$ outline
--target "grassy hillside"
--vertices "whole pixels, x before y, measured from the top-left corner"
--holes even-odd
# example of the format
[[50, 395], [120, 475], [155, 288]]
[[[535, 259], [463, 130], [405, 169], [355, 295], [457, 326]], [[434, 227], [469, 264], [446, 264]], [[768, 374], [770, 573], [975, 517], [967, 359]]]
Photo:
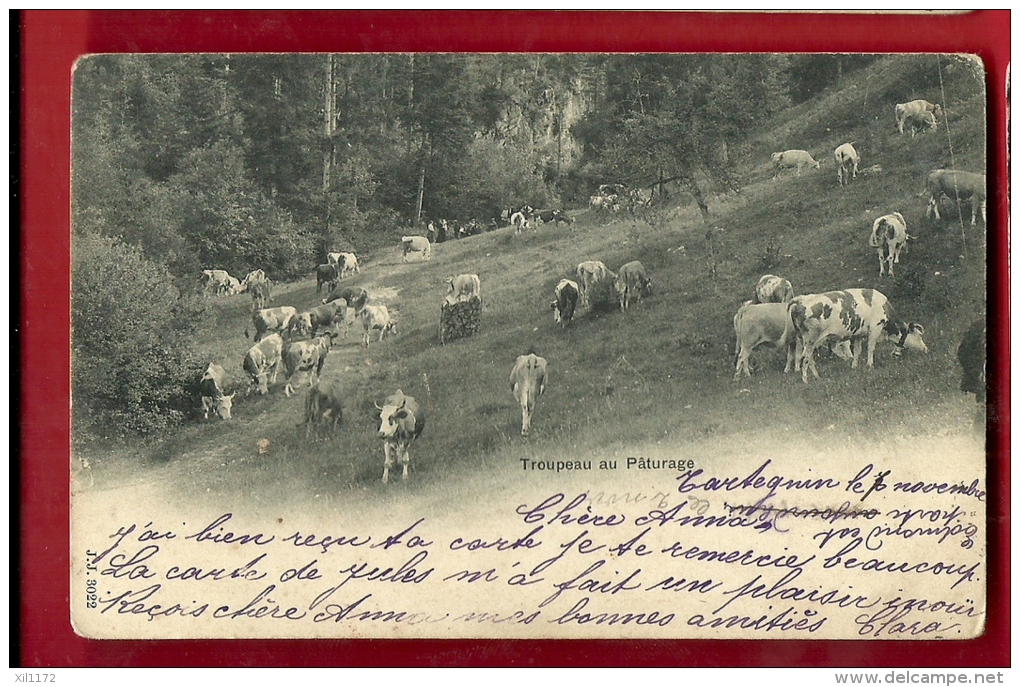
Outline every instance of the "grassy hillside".
[[[268, 501], [381, 489], [382, 454], [374, 405], [398, 388], [416, 397], [427, 413], [426, 432], [412, 450], [410, 490], [439, 483], [450, 473], [507, 474], [519, 469], [520, 457], [614, 455], [645, 445], [675, 452], [748, 450], [761, 440], [781, 444], [795, 436], [823, 450], [826, 444], [967, 433], [973, 402], [960, 394], [955, 352], [963, 331], [984, 306], [985, 230], [955, 223], [938, 226], [924, 218], [926, 199], [918, 196], [930, 169], [954, 166], [975, 172], [984, 169], [984, 107], [981, 74], [963, 61], [942, 59], [945, 99], [930, 75], [934, 56], [881, 59], [835, 88], [768, 121], [738, 152], [742, 193], [711, 197], [709, 225], [694, 208], [682, 208], [668, 224], [654, 227], [624, 215], [608, 223], [583, 211], [571, 226], [546, 225], [517, 237], [510, 228], [435, 247], [432, 261], [403, 263], [397, 247], [377, 252], [348, 283], [368, 289], [372, 299], [399, 313], [400, 335], [362, 350], [356, 327], [330, 353], [323, 376], [341, 380], [348, 394], [344, 429], [331, 441], [306, 442], [302, 420], [305, 393], [286, 399], [281, 378], [268, 397], [236, 396], [233, 421], [195, 422], [168, 440], [93, 462], [97, 487], [140, 471], [187, 494], [218, 493]], [[764, 350], [753, 378], [733, 383], [733, 315], [765, 271], [788, 277], [798, 294], [853, 287], [876, 287], [888, 296], [901, 317], [924, 324], [930, 353], [893, 359], [889, 345], [878, 348], [875, 371], [852, 370], [840, 360], [820, 359], [821, 379], [805, 386], [798, 375], [783, 375], [780, 356]], [[554, 324], [549, 305], [554, 284], [586, 259], [603, 260], [612, 270], [631, 260], [642, 260], [653, 281], [654, 295], [626, 312], [588, 313], [583, 309], [565, 331]], [[243, 294], [213, 302], [214, 322], [198, 333], [201, 356], [224, 366], [241, 392], [248, 386], [241, 370], [250, 300]], [[479, 336], [441, 346], [437, 340], [439, 309], [448, 276], [475, 272], [482, 278], [483, 326]], [[531, 350], [549, 359], [549, 388], [538, 404], [530, 439], [520, 438], [520, 413], [507, 380], [515, 357]], [[893, 279], [878, 276], [877, 253], [866, 244], [874, 218], [892, 211], [902, 212], [914, 241]], [[944, 103], [950, 125], [912, 139], [894, 130], [894, 103], [920, 97]], [[865, 166], [882, 165], [881, 173], [860, 176], [845, 190], [837, 185], [832, 149], [853, 140]], [[772, 181], [770, 152], [804, 147], [823, 163], [820, 169]], [[274, 304], [306, 308], [317, 302], [313, 279], [277, 288]], [[710, 278], [707, 230], [712, 226], [718, 259], [716, 278]]]

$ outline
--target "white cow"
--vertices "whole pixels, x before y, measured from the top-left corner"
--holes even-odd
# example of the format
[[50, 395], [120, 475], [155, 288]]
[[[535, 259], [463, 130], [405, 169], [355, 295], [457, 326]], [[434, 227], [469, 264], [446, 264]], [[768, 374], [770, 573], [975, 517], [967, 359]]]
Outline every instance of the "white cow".
[[462, 274], [455, 277], [451, 277], [446, 280], [448, 287], [448, 291], [445, 299], [448, 304], [452, 305], [456, 303], [469, 301], [473, 297], [480, 297], [480, 280], [477, 274]]
[[938, 104], [934, 104], [922, 99], [918, 99], [902, 104], [897, 104], [895, 107], [896, 125], [901, 135], [904, 134], [904, 127], [908, 118], [925, 113], [929, 113], [936, 119], [941, 113], [943, 108]]
[[838, 181], [841, 186], [847, 186], [850, 182], [851, 176], [855, 179], [857, 175], [860, 161], [860, 157], [852, 143], [844, 143], [835, 149], [834, 154], [837, 170]]
[[547, 360], [532, 353], [518, 357], [509, 377], [512, 392], [520, 404], [522, 411], [522, 436], [528, 436], [530, 430], [531, 418], [537, 399], [545, 391], [547, 380]]
[[972, 216], [972, 225], [976, 224], [976, 218], [979, 207], [982, 219], [986, 224], [986, 180], [984, 175], [962, 171], [939, 169], [929, 173], [926, 182], [926, 191], [929, 196], [929, 202], [925, 217], [930, 216], [934, 210], [935, 219], [941, 219], [939, 205], [943, 195], [957, 202], [969, 200], [971, 204]]
[[360, 273], [360, 267], [357, 256], [352, 252], [340, 252], [341, 260], [339, 264], [340, 277], [342, 278], [356, 273]]
[[899, 263], [900, 254], [908, 238], [906, 223], [901, 213], [895, 212], [875, 219], [869, 240], [869, 245], [877, 249], [880, 266], [880, 276], [885, 275], [887, 265], [889, 277], [894, 276], [894, 265]]
[[801, 176], [803, 168], [820, 168], [820, 163], [814, 160], [810, 154], [804, 150], [795, 149], [782, 152], [772, 153], [771, 157], [772, 163], [775, 169], [774, 179], [780, 179], [782, 170], [795, 168], [797, 171], [797, 176]]
[[420, 253], [422, 256], [422, 260], [431, 260], [431, 245], [426, 237], [418, 236], [403, 236], [401, 240], [403, 249], [403, 254], [402, 261], [407, 263], [407, 257], [409, 253]]
[[[751, 377], [750, 357], [754, 350], [762, 344], [775, 344], [782, 339], [786, 325], [788, 304], [780, 302], [756, 303], [747, 300], [736, 313], [733, 320], [736, 343], [735, 349], [736, 365], [734, 380], [738, 380], [742, 372], [746, 377]], [[844, 360], [850, 360], [852, 356], [849, 342], [843, 341], [832, 348], [832, 352]], [[799, 353], [796, 349], [797, 341], [795, 337], [789, 344], [788, 358]]]
[[590, 290], [599, 282], [605, 279], [615, 279], [616, 275], [608, 269], [604, 263], [600, 261], [585, 261], [578, 264], [576, 271], [577, 281], [580, 287], [580, 296], [582, 304], [586, 305], [590, 305]]
[[910, 129], [911, 139], [916, 136], [917, 131], [936, 131], [938, 127], [938, 122], [934, 113], [929, 111], [924, 111], [919, 113], [911, 114], [904, 118], [902, 124]]
[[377, 328], [380, 332], [379, 339], [380, 343], [388, 331], [397, 336], [397, 324], [394, 318], [391, 317], [386, 306], [380, 305], [366, 305], [361, 310], [360, 315], [364, 331], [363, 338], [363, 345], [368, 349], [370, 342], [370, 333]]

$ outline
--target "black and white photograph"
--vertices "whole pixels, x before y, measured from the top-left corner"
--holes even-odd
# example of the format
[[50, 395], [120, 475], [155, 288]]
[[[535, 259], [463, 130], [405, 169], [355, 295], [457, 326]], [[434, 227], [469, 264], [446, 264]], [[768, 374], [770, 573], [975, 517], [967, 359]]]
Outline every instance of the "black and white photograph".
[[767, 639], [958, 640], [981, 636], [986, 615], [986, 319], [988, 242], [1001, 242], [989, 193], [986, 71], [977, 56], [956, 54], [314, 53], [87, 54], [74, 65], [71, 99], [71, 621], [79, 636], [98, 639], [275, 638]]

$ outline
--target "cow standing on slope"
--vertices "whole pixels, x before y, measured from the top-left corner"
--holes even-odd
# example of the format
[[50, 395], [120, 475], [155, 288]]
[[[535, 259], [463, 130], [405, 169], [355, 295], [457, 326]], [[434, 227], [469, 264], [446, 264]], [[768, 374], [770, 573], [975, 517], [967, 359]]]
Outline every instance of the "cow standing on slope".
[[426, 237], [418, 236], [403, 236], [401, 240], [403, 252], [402, 261], [407, 262], [407, 257], [409, 253], [421, 253], [421, 260], [431, 260], [431, 245]]
[[571, 322], [579, 297], [579, 289], [577, 283], [568, 279], [561, 279], [554, 290], [554, 299], [551, 304], [551, 308], [554, 312], [554, 321], [565, 328]]
[[[297, 308], [290, 306], [281, 306], [273, 308], [262, 309], [254, 313], [252, 317], [254, 332], [254, 342], [260, 342], [268, 332], [282, 332], [288, 328], [292, 319], [297, 315]], [[246, 338], [250, 335], [247, 327], [244, 333]]]
[[370, 344], [371, 332], [376, 329], [380, 330], [379, 339], [380, 343], [388, 331], [394, 336], [398, 334], [396, 320], [390, 314], [386, 306], [367, 305], [362, 309], [360, 315], [364, 331], [363, 338], [363, 346], [367, 349]]
[[[734, 381], [737, 381], [742, 373], [747, 377], [751, 376], [750, 358], [756, 347], [766, 344], [775, 344], [782, 340], [786, 325], [788, 304], [783, 302], [754, 303], [747, 300], [738, 310], [733, 319], [733, 323], [736, 342], [735, 350], [736, 362]], [[832, 352], [844, 360], [852, 360], [852, 354], [849, 341], [843, 341], [832, 348]], [[795, 339], [788, 344], [793, 349], [787, 354], [800, 356], [800, 352], [796, 349], [798, 342], [794, 337], [790, 337]]]
[[310, 438], [314, 428], [325, 421], [331, 438], [342, 425], [343, 419], [343, 393], [339, 382], [335, 380], [320, 380], [310, 387], [306, 398], [305, 413], [306, 438]]
[[252, 346], [245, 356], [242, 365], [244, 371], [248, 373], [251, 378], [251, 386], [248, 392], [256, 388], [259, 394], [266, 395], [269, 391], [269, 384], [275, 384], [282, 361], [283, 340], [280, 334], [272, 334]]
[[900, 254], [908, 239], [907, 229], [905, 220], [900, 213], [894, 212], [875, 219], [869, 241], [870, 246], [877, 249], [880, 267], [880, 276], [885, 275], [887, 265], [889, 277], [894, 277], [894, 265], [900, 262]]
[[835, 149], [834, 154], [837, 170], [837, 175], [838, 181], [841, 187], [848, 186], [851, 178], [856, 179], [860, 161], [860, 157], [852, 143], [844, 143]]
[[319, 264], [316, 269], [317, 294], [321, 292], [323, 285], [326, 285], [327, 291], [336, 287], [336, 283], [339, 278], [339, 273], [336, 264]]
[[[780, 345], [790, 345], [796, 336], [801, 351], [800, 362], [803, 381], [807, 384], [809, 368], [817, 380], [818, 375], [814, 360], [814, 352], [829, 336], [840, 341], [852, 341], [853, 356], [851, 368], [856, 369], [866, 339], [868, 368], [874, 368], [874, 351], [879, 341], [885, 339], [892, 340], [897, 348], [893, 355], [898, 355], [905, 349], [928, 353], [923, 338], [924, 328], [921, 324], [893, 319], [893, 311], [885, 295], [873, 289], [849, 289], [842, 291], [829, 292], [795, 297], [788, 307], [786, 327]], [[788, 356], [786, 373], [792, 370], [792, 356]]]
[[227, 420], [231, 419], [232, 400], [236, 394], [225, 395], [224, 391], [226, 379], [226, 373], [223, 367], [214, 363], [210, 363], [200, 379], [199, 385], [204, 419], [208, 419], [211, 410], [222, 419]]
[[522, 410], [522, 436], [528, 436], [531, 424], [531, 417], [537, 400], [545, 391], [547, 380], [547, 360], [532, 353], [517, 358], [509, 378], [511, 389]]
[[795, 149], [781, 152], [772, 153], [771, 158], [772, 163], [775, 169], [774, 180], [780, 179], [783, 169], [796, 169], [798, 178], [802, 174], [802, 170], [806, 168], [820, 168], [820, 162], [814, 160], [810, 153], [804, 150]]
[[651, 281], [647, 276], [642, 263], [638, 261], [633, 261], [620, 266], [615, 283], [615, 289], [619, 298], [621, 311], [628, 310], [633, 297], [643, 298], [651, 296]]
[[580, 287], [580, 297], [582, 304], [590, 306], [591, 289], [598, 283], [606, 279], [615, 279], [616, 275], [609, 270], [603, 262], [599, 261], [585, 261], [578, 264], [576, 271], [577, 281]]
[[782, 277], [770, 274], [766, 274], [761, 277], [756, 286], [754, 294], [754, 302], [759, 304], [768, 303], [788, 303], [793, 298], [794, 294], [793, 288], [790, 281]]
[[474, 297], [480, 298], [480, 279], [477, 274], [462, 274], [455, 277], [451, 277], [447, 279], [448, 289], [445, 299], [446, 303], [451, 304], [469, 301]]
[[380, 424], [378, 435], [384, 442], [384, 471], [381, 482], [387, 483], [390, 469], [394, 462], [394, 458], [402, 464], [402, 479], [408, 479], [409, 445], [419, 438], [425, 426], [425, 416], [413, 397], [406, 395], [399, 389], [387, 398], [382, 406], [375, 404], [380, 413]]
[[929, 202], [926, 214], [927, 218], [934, 212], [936, 220], [941, 220], [939, 206], [944, 195], [958, 204], [962, 201], [971, 201], [972, 219], [971, 224], [975, 226], [978, 209], [980, 209], [982, 220], [986, 225], [986, 202], [987, 198], [986, 179], [984, 175], [962, 171], [939, 169], [931, 171], [926, 180], [926, 192], [929, 196]]
[[[927, 114], [931, 114], [931, 122], [937, 122], [937, 118], [942, 112], [941, 106], [922, 99], [918, 99], [902, 104], [896, 104], [895, 109], [896, 125], [900, 135], [904, 134], [904, 128], [910, 118], [919, 117], [923, 117]], [[930, 128], [935, 129], [934, 124]]]
[[298, 374], [307, 374], [309, 388], [313, 386], [319, 378], [336, 335], [333, 331], [326, 335], [309, 341], [296, 342], [287, 347], [283, 357], [288, 378], [285, 387], [285, 393], [288, 398], [295, 393], [294, 381]]

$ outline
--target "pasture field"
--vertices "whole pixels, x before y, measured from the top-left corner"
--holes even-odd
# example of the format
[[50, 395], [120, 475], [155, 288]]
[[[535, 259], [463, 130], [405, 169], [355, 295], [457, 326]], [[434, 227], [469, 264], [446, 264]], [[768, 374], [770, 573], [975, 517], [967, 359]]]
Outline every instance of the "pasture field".
[[[815, 98], [761, 124], [758, 135], [736, 152], [740, 191], [712, 195], [707, 222], [682, 194], [672, 196], [679, 208], [663, 220], [576, 210], [573, 225], [547, 224], [516, 236], [512, 227], [434, 246], [431, 261], [402, 263], [399, 243], [375, 252], [344, 285], [360, 286], [398, 317], [400, 335], [362, 349], [360, 321], [330, 351], [323, 375], [341, 381], [348, 395], [343, 428], [332, 439], [307, 440], [302, 426], [305, 392], [285, 398], [282, 374], [268, 396], [247, 395], [241, 361], [249, 346], [250, 300], [247, 294], [215, 299], [197, 333], [200, 357], [224, 365], [237, 393], [232, 421], [194, 421], [170, 437], [89, 457], [89, 476], [78, 475], [81, 488], [97, 493], [143, 483], [182, 503], [205, 497], [245, 502], [254, 508], [315, 501], [338, 510], [391, 494], [419, 493], [425, 513], [483, 485], [490, 495], [534, 476], [521, 468], [521, 459], [646, 455], [721, 461], [734, 452], [884, 452], [912, 444], [939, 450], [976, 450], [970, 427], [975, 401], [960, 393], [956, 350], [962, 335], [985, 304], [986, 231], [952, 219], [939, 225], [924, 217], [926, 198], [919, 197], [928, 171], [942, 167], [983, 172], [985, 165], [984, 96], [980, 80], [961, 63], [946, 73], [945, 92], [916, 90], [898, 65], [880, 60]], [[923, 323], [929, 354], [893, 357], [890, 344], [880, 345], [871, 372], [823, 355], [819, 361], [820, 379], [805, 385], [797, 374], [783, 375], [783, 355], [760, 349], [752, 378], [734, 382], [733, 315], [766, 271], [789, 278], [798, 294], [856, 287], [878, 289], [887, 295], [901, 319]], [[652, 280], [653, 294], [624, 313], [579, 311], [565, 330], [554, 323], [550, 305], [555, 284], [589, 258], [612, 268], [640, 259]], [[428, 417], [424, 435], [411, 447], [410, 480], [380, 484], [383, 458], [375, 405], [398, 388], [416, 398]], [[440, 346], [437, 334], [446, 278], [463, 273], [479, 274], [484, 304], [479, 335]], [[529, 438], [520, 436], [521, 415], [507, 379], [516, 357], [531, 350], [549, 360], [549, 388], [538, 401]], [[913, 240], [894, 278], [879, 277], [876, 251], [867, 245], [873, 219], [894, 210], [903, 213]], [[909, 96], [945, 103], [949, 126], [913, 137], [898, 135], [892, 107]], [[769, 153], [792, 148], [807, 149], [822, 167], [773, 181]], [[881, 172], [861, 173], [845, 190], [838, 187], [832, 149], [853, 140], [864, 169], [880, 164]], [[275, 288], [273, 304], [309, 308], [320, 300], [313, 277]]]

